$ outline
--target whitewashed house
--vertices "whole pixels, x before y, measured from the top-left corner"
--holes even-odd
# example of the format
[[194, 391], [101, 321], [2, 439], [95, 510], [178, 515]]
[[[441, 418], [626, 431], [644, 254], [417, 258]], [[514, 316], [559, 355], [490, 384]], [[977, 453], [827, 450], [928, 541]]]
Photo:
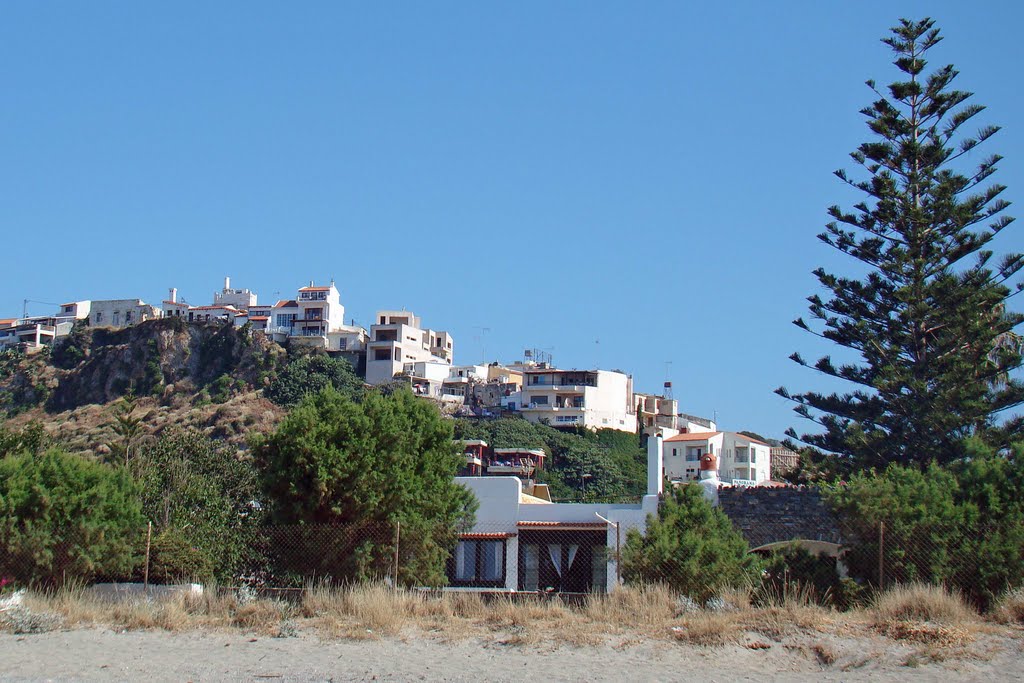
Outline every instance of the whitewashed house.
[[[455, 480], [474, 493], [479, 503], [474, 528], [462, 535], [448, 567], [448, 590], [511, 592], [555, 592], [574, 593], [611, 592], [620, 584], [620, 553], [630, 529], [645, 530], [647, 515], [656, 513], [662, 486], [662, 445], [660, 437], [652, 437], [648, 449], [648, 492], [637, 504], [575, 503], [555, 503], [524, 492], [524, 480], [515, 476], [487, 476], [488, 464], [474, 450], [487, 446], [481, 442], [467, 442], [467, 466], [480, 466], [481, 476], [459, 477]], [[531, 453], [520, 449], [510, 449], [518, 453]], [[510, 457], [504, 453], [497, 453], [498, 458]]]
[[723, 485], [756, 486], [771, 480], [771, 449], [769, 445], [756, 439], [734, 432], [704, 432], [684, 433], [664, 439], [664, 452], [663, 457], [666, 477], [674, 483], [699, 480], [701, 456], [708, 454], [717, 456], [718, 476]]

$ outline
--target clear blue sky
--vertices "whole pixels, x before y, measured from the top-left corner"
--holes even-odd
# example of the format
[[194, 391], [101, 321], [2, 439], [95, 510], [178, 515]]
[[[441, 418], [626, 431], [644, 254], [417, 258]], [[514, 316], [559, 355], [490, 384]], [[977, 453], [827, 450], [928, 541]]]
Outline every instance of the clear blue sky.
[[[871, 101], [864, 80], [893, 81], [889, 51], [878, 40], [899, 17], [934, 16], [947, 36], [933, 59], [960, 67], [959, 87], [973, 91], [1004, 130], [976, 154], [1003, 153], [999, 175], [1013, 201], [1024, 191], [1024, 52], [1022, 3], [908, 2], [588, 2], [446, 3], [91, 2], [5, 3], [0, 12], [0, 317], [20, 314], [23, 298], [44, 301], [139, 297], [158, 303], [173, 285], [192, 303], [207, 303], [226, 275], [270, 301], [310, 280], [336, 279], [349, 316], [368, 326], [376, 309], [405, 307], [455, 335], [458, 363], [519, 359], [524, 348], [549, 349], [559, 366], [620, 368], [632, 373], [638, 390], [656, 391], [670, 378], [684, 411], [718, 418], [721, 426], [777, 436], [800, 421], [771, 389], [781, 384], [800, 391], [822, 383], [786, 358], [794, 349], [811, 358], [833, 350], [791, 325], [817, 286], [810, 272], [817, 266], [849, 271], [854, 265], [817, 242], [829, 204], [853, 199], [831, 174], [867, 134], [859, 109]], [[1023, 225], [1008, 230], [997, 250], [1024, 249]], [[30, 313], [49, 313], [52, 307], [31, 304]]]

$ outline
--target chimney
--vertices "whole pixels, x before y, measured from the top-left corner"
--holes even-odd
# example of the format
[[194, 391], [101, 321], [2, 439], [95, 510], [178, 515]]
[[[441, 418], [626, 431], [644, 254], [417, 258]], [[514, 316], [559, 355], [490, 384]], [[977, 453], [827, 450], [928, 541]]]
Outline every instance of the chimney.
[[225, 275], [224, 282], [224, 290], [226, 291], [230, 289], [230, 277], [226, 276]]
[[648, 483], [647, 490], [647, 495], [660, 495], [663, 491], [663, 481], [664, 477], [663, 470], [663, 443], [662, 436], [660, 434], [649, 437], [648, 441], [647, 478]]
[[169, 301], [173, 303], [177, 303], [177, 289], [172, 287], [169, 291]]

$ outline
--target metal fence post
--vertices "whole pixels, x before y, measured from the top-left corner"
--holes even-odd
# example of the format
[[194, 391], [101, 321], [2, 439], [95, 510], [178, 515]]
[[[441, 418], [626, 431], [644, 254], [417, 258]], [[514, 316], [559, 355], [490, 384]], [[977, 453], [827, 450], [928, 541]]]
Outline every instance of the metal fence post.
[[884, 590], [884, 542], [885, 526], [884, 521], [880, 521], [879, 526], [879, 541], [878, 545], [879, 549], [878, 563], [878, 576], [879, 590]]
[[399, 578], [399, 558], [400, 536], [400, 521], [396, 522], [395, 535], [394, 562], [394, 581], [393, 586], [397, 591]]
[[144, 589], [148, 594], [150, 564], [151, 542], [152, 522], [149, 520], [147, 527], [146, 551], [145, 554], [144, 579]]

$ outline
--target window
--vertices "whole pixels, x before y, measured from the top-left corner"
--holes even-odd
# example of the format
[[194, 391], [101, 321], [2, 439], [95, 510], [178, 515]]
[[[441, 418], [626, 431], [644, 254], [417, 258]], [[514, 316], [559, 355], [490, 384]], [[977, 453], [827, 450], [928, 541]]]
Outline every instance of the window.
[[501, 540], [460, 540], [449, 563], [449, 574], [452, 584], [460, 585], [497, 586], [504, 584], [505, 572], [505, 542]]
[[542, 405], [544, 406], [548, 405], [548, 396], [533, 396], [530, 400], [532, 406], [538, 406]]
[[276, 315], [276, 327], [288, 328], [292, 327], [293, 322], [297, 314], [280, 314], [280, 313]]
[[128, 324], [132, 322], [132, 313], [133, 312], [129, 311], [125, 313], [125, 323]]
[[695, 462], [699, 461], [703, 453], [702, 447], [688, 447], [686, 454], [686, 460], [689, 462]]
[[113, 325], [117, 327], [120, 323], [120, 312], [118, 311], [114, 311], [113, 316]]
[[339, 350], [347, 350], [348, 340], [344, 338], [340, 338], [342, 339], [339, 339]]
[[382, 349], [375, 349], [374, 354], [374, 361], [387, 361], [391, 360], [391, 351], [387, 347]]

